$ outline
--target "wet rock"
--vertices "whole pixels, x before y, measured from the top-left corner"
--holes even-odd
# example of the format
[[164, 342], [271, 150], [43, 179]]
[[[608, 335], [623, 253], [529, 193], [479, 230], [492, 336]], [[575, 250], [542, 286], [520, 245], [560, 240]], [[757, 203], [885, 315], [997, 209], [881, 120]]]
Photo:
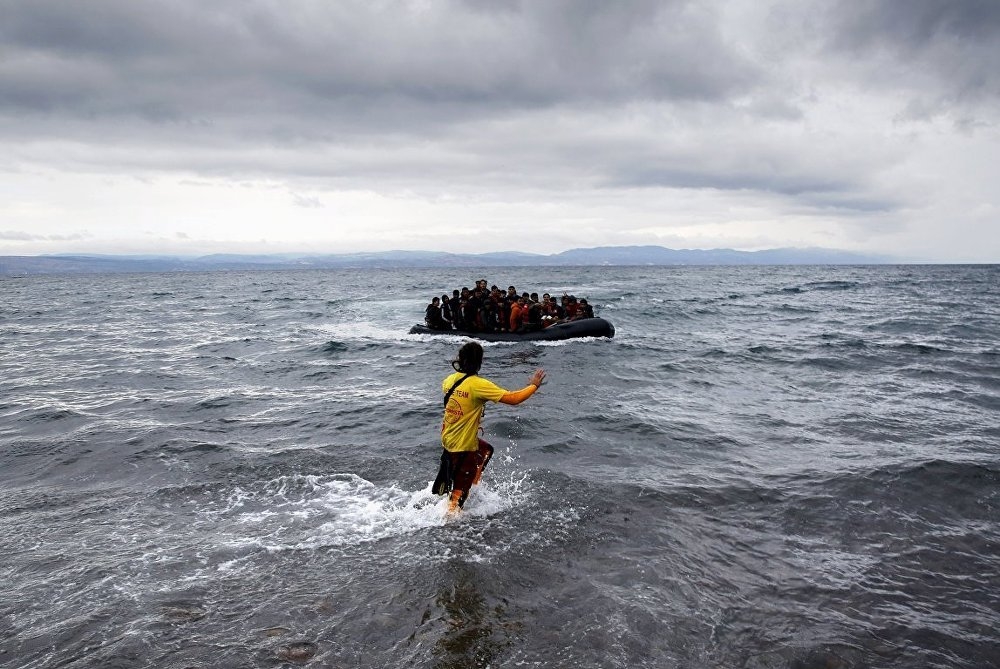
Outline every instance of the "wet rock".
[[160, 606], [161, 615], [167, 622], [180, 624], [197, 621], [205, 617], [206, 613], [205, 609], [198, 605], [194, 604], [173, 604]]
[[329, 598], [324, 597], [316, 600], [313, 604], [314, 609], [319, 612], [329, 612], [333, 610], [333, 605]]
[[306, 662], [316, 654], [318, 648], [315, 643], [307, 642], [297, 642], [280, 647], [276, 652], [278, 657], [284, 660], [298, 663], [302, 663]]

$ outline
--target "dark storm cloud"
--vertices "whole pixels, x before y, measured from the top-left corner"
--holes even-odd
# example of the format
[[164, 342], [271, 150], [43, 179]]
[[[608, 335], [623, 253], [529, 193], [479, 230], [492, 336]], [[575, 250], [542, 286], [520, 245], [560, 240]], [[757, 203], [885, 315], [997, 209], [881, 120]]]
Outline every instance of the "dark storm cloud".
[[[715, 10], [689, 1], [581, 2], [570, 1], [385, 3], [169, 2], [92, 1], [83, 4], [36, 0], [3, 5], [0, 36], [6, 57], [0, 64], [0, 135], [15, 143], [34, 140], [102, 146], [101, 152], [58, 149], [58, 162], [72, 169], [98, 170], [108, 166], [134, 171], [188, 169], [204, 175], [278, 176], [390, 181], [492, 177], [544, 168], [546, 180], [557, 180], [586, 158], [596, 171], [609, 150], [592, 142], [593, 129], [576, 124], [576, 135], [559, 146], [552, 144], [566, 118], [596, 110], [595, 124], [629, 104], [724, 105], [755, 90], [768, 75], [725, 39]], [[500, 133], [498, 142], [481, 141], [489, 133]], [[325, 146], [339, 155], [317, 157]]]
[[274, 123], [266, 114], [293, 114], [301, 118], [331, 117], [332, 126], [397, 123], [411, 114], [414, 124], [434, 118], [427, 108], [449, 119], [579, 101], [605, 103], [634, 99], [717, 100], [748, 90], [761, 73], [725, 47], [711, 13], [689, 2], [604, 2], [442, 3], [149, 3], [97, 1], [78, 3], [37, 0], [4, 5], [0, 34], [7, 56], [0, 72], [3, 112], [35, 111], [82, 118], [92, 115], [130, 115], [155, 121], [197, 119], [210, 122], [236, 117]]
[[829, 14], [832, 31], [827, 43], [830, 52], [849, 55], [866, 78], [889, 87], [912, 88], [915, 99], [909, 108], [920, 116], [957, 103], [978, 106], [985, 103], [990, 109], [979, 109], [993, 114], [1000, 95], [1000, 3], [995, 0], [909, 0], [902, 2], [887, 0], [844, 0]]
[[[956, 123], [970, 126], [990, 112], [998, 81], [998, 3], [915, 0], [911, 2], [769, 3], [765, 12], [752, 3], [657, 0], [622, 2], [556, 0], [403, 2], [239, 1], [0, 1], [0, 141], [12, 164], [44, 165], [69, 171], [140, 174], [179, 172], [227, 179], [262, 178], [295, 181], [293, 192], [315, 188], [460, 192], [464, 187], [503, 200], [506, 188], [552, 193], [591, 189], [707, 189], [774, 194], [808, 206], [866, 213], [897, 208], [897, 193], [883, 194], [873, 185], [898, 157], [852, 128], [816, 129], [830, 117], [810, 117], [813, 89], [833, 80], [860, 99], [893, 87], [908, 93], [896, 113], [911, 120], [931, 119], [947, 109]], [[297, 205], [316, 208], [322, 201], [292, 196]]]
[[862, 179], [847, 169], [826, 172], [799, 168], [793, 169], [790, 163], [774, 162], [782, 167], [769, 171], [750, 166], [692, 166], [692, 161], [677, 160], [673, 166], [658, 168], [641, 163], [633, 167], [623, 167], [609, 186], [635, 188], [659, 187], [763, 192], [791, 197], [804, 208], [829, 211], [835, 210], [842, 215], [868, 214], [893, 211], [902, 204], [897, 200], [858, 192]]
[[1000, 30], [1000, 4], [993, 0], [909, 0], [902, 2], [891, 0], [848, 0], [838, 3], [841, 27], [836, 40], [843, 46], [868, 49], [893, 44], [911, 53], [923, 50], [931, 43], [940, 40], [954, 40], [968, 43], [995, 54], [998, 49], [996, 39]]
[[748, 169], [739, 171], [715, 170], [692, 170], [679, 166], [670, 168], [654, 169], [644, 166], [635, 171], [622, 173], [622, 180], [617, 184], [637, 187], [664, 186], [679, 188], [710, 188], [723, 190], [744, 189], [752, 189], [790, 195], [836, 192], [848, 188], [850, 184], [828, 177], [798, 174], [793, 176], [756, 171]]

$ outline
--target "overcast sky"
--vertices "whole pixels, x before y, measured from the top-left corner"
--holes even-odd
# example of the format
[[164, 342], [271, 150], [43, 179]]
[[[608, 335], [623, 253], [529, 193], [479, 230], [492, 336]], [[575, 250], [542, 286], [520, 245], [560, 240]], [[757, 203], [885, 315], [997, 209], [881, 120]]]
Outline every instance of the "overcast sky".
[[0, 0], [0, 255], [71, 252], [150, 253], [424, 250], [556, 252], [579, 246], [653, 244], [676, 248], [828, 247], [937, 261], [1000, 262], [1000, 4], [997, 0], [579, 1], [476, 1], [205, 0]]

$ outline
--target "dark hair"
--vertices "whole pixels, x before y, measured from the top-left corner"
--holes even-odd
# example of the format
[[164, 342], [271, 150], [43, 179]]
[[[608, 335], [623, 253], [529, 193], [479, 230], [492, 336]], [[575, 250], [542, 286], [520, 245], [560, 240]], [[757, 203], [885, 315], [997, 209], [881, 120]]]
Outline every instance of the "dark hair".
[[483, 348], [479, 343], [473, 342], [468, 342], [462, 346], [458, 353], [457, 357], [452, 363], [453, 368], [459, 372], [472, 375], [478, 374], [482, 364], [483, 356]]

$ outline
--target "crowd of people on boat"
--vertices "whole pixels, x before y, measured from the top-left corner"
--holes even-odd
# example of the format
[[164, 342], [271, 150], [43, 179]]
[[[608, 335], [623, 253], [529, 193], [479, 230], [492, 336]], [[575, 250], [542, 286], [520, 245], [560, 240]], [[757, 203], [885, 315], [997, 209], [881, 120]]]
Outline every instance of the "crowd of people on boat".
[[519, 294], [514, 286], [509, 286], [505, 292], [496, 285], [488, 286], [486, 279], [479, 279], [472, 289], [465, 287], [453, 290], [451, 295], [443, 294], [440, 298], [435, 296], [425, 310], [425, 323], [429, 328], [437, 330], [459, 330], [469, 332], [500, 332], [521, 333], [539, 330], [557, 323], [594, 317], [594, 311], [588, 300], [564, 293], [559, 299], [545, 292], [540, 298], [537, 293], [523, 292]]

